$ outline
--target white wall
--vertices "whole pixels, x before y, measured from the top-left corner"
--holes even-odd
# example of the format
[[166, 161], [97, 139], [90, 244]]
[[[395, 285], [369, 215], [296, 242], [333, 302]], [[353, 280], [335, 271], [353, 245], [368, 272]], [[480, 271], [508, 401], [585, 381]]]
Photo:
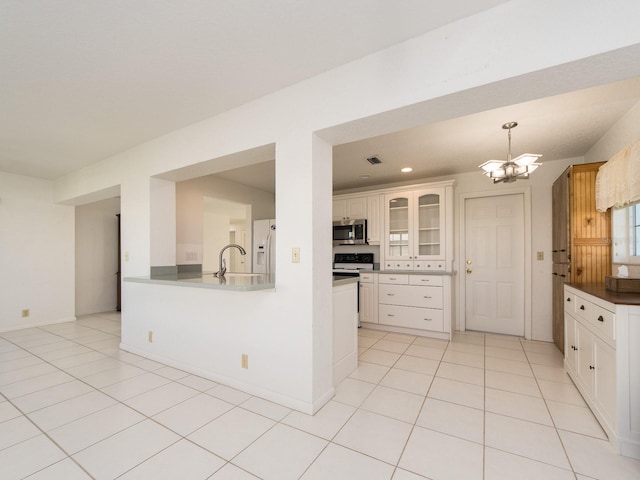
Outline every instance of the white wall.
[[150, 210], [151, 247], [150, 258], [151, 266], [176, 266], [176, 244], [175, 240], [176, 224], [176, 207], [175, 182], [168, 180], [157, 178], [150, 178], [150, 199], [151, 197]]
[[[171, 133], [56, 180], [56, 200], [67, 201], [113, 185], [121, 184], [123, 221], [123, 249], [130, 252], [130, 261], [123, 265], [124, 276], [147, 275], [150, 264], [150, 177], [268, 144], [276, 144], [276, 167], [278, 238], [276, 255], [278, 276], [274, 301], [242, 306], [238, 319], [260, 318], [260, 344], [255, 347], [262, 353], [261, 376], [250, 373], [247, 381], [258, 388], [266, 385], [273, 391], [309, 405], [316, 405], [331, 391], [331, 292], [330, 274], [331, 171], [331, 145], [422, 124], [640, 75], [640, 63], [628, 61], [640, 52], [640, 31], [637, 27], [637, 0], [622, 0], [606, 2], [515, 0], [364, 58], [206, 120]], [[235, 338], [243, 329], [237, 320], [227, 325], [224, 333]], [[293, 265], [289, 262], [292, 247], [301, 247], [301, 262]], [[134, 323], [141, 318], [128, 316], [123, 297], [123, 324]], [[543, 36], [538, 28], [522, 29], [522, 25], [544, 25]], [[236, 354], [229, 345], [229, 362], [235, 363]], [[238, 369], [231, 372], [233, 376], [247, 375]], [[313, 132], [321, 132], [324, 143]]]
[[[52, 182], [0, 172], [0, 331], [74, 320], [74, 207], [52, 204]], [[30, 317], [22, 318], [22, 309], [30, 309]]]
[[75, 315], [82, 315], [115, 310], [117, 302], [117, 278], [115, 274], [118, 269], [118, 231], [116, 214], [120, 213], [120, 201], [117, 197], [75, 207]]

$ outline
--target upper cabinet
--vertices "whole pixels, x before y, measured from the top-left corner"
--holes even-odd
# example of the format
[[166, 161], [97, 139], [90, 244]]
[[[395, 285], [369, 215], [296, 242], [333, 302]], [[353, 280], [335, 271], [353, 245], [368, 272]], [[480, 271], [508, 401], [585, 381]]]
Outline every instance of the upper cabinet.
[[333, 220], [336, 221], [350, 219], [367, 219], [367, 197], [354, 197], [356, 198], [340, 199], [333, 199]]
[[378, 194], [369, 195], [351, 196], [346, 198], [340, 197], [334, 197], [333, 202], [333, 220], [337, 221], [351, 219], [367, 219], [367, 243], [371, 245], [379, 245], [381, 232], [381, 202], [384, 195]]
[[386, 193], [384, 197], [384, 218], [383, 251], [384, 269], [409, 270], [447, 270], [447, 265], [451, 266], [452, 259], [452, 184], [445, 186], [438, 186]]
[[439, 182], [380, 190], [364, 193], [336, 196], [333, 200], [333, 221], [348, 219], [367, 219], [367, 244], [380, 246], [381, 269], [390, 270], [451, 271], [453, 267], [453, 189], [454, 181]]

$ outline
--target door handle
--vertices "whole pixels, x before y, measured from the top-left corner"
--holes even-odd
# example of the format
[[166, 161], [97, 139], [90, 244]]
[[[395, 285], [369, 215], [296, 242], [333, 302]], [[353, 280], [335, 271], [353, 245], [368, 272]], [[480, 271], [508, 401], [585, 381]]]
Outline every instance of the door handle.
[[467, 274], [471, 274], [472, 272], [472, 270], [471, 269], [467, 269], [466, 272]]

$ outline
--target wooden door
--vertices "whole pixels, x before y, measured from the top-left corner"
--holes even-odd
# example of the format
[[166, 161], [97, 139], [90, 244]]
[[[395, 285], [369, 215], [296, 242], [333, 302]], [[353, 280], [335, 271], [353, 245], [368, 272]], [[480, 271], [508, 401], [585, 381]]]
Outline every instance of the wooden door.
[[597, 212], [595, 205], [595, 190], [596, 176], [599, 168], [603, 162], [573, 166], [571, 173], [571, 192], [570, 196], [571, 206], [571, 283], [604, 283], [605, 277], [611, 274], [611, 230], [610, 211], [604, 212]]
[[118, 249], [117, 258], [118, 258], [117, 265], [116, 280], [117, 278], [117, 293], [116, 310], [121, 312], [121, 214], [116, 214], [117, 220], [117, 251]]
[[568, 263], [571, 254], [570, 247], [570, 176], [571, 166], [554, 182], [552, 189], [552, 255], [554, 263]]
[[524, 199], [522, 194], [507, 195], [466, 199], [465, 204], [465, 302], [466, 308], [465, 315], [466, 329], [512, 335], [524, 336]]

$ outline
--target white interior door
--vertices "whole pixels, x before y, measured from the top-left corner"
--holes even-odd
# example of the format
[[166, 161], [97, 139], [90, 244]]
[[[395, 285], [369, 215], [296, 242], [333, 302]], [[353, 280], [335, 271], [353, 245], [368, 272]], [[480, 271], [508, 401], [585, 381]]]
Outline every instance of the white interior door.
[[465, 200], [465, 303], [465, 319], [466, 329], [510, 335], [524, 336], [525, 321], [524, 302], [524, 269], [525, 265], [524, 238], [524, 199], [522, 194], [514, 194], [477, 198], [470, 198]]

